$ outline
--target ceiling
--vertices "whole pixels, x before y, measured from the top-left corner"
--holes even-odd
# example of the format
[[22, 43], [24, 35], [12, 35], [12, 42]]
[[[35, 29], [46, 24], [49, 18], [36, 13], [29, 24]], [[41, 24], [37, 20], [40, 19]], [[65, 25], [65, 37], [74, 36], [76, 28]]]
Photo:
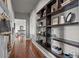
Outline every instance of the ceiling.
[[14, 12], [25, 13], [30, 13], [36, 6], [39, 1], [40, 0], [12, 0], [12, 3]]

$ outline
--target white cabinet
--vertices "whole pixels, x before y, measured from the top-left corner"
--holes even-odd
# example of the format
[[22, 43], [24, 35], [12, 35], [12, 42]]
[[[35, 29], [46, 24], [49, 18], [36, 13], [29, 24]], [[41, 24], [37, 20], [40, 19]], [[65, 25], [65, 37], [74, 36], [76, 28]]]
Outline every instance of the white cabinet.
[[8, 57], [7, 54], [8, 56], [7, 51], [7, 45], [8, 41], [7, 43], [7, 38], [1, 35], [0, 36], [0, 58], [4, 58]]

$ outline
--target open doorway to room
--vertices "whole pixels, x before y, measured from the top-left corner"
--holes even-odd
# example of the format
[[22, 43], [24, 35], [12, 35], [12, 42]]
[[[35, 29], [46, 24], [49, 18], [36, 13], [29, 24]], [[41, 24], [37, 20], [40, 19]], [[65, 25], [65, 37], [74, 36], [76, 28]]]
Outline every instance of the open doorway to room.
[[26, 38], [26, 20], [24, 19], [15, 19], [15, 29], [16, 37], [17, 39], [20, 35], [21, 36], [25, 38]]

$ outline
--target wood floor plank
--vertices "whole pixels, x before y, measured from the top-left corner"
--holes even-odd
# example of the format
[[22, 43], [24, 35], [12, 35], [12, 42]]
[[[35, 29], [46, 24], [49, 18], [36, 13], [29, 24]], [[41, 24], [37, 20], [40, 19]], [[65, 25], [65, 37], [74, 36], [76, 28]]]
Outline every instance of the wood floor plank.
[[[12, 51], [10, 55], [10, 58], [44, 58], [44, 56], [39, 56], [43, 54], [41, 53], [42, 54], [37, 53], [40, 52], [38, 50], [33, 44], [31, 40], [26, 40], [22, 38], [18, 38], [17, 40], [16, 38], [16, 41], [13, 47]], [[35, 51], [36, 49], [36, 53]]]

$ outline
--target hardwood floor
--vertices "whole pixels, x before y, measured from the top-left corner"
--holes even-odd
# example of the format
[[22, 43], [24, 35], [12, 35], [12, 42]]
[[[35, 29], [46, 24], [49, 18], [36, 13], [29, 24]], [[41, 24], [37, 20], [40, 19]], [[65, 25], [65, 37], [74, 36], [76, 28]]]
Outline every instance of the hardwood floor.
[[26, 40], [20, 37], [18, 38], [17, 39], [13, 47], [11, 54], [10, 53], [10, 58], [44, 58], [45, 57], [41, 51], [40, 52], [38, 48], [37, 50], [37, 47], [33, 44], [31, 40]]

